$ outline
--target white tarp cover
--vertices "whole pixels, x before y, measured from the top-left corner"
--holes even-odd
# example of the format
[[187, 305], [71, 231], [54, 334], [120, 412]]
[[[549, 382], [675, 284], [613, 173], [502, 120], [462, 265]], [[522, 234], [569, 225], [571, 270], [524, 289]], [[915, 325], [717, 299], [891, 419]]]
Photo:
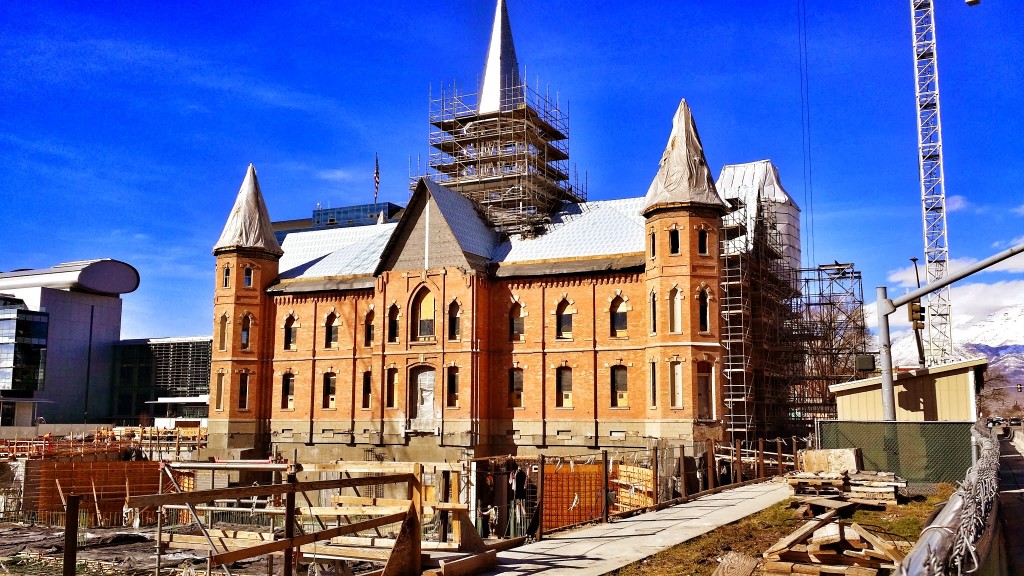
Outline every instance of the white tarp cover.
[[645, 197], [644, 208], [645, 212], [659, 205], [670, 205], [682, 203], [695, 203], [724, 208], [726, 205], [717, 192], [703, 150], [697, 129], [690, 110], [684, 98], [680, 103], [673, 121], [673, 127], [657, 173]]
[[268, 211], [261, 192], [254, 166], [250, 164], [220, 238], [214, 247], [214, 251], [226, 248], [257, 248], [278, 254], [283, 252], [274, 235]]

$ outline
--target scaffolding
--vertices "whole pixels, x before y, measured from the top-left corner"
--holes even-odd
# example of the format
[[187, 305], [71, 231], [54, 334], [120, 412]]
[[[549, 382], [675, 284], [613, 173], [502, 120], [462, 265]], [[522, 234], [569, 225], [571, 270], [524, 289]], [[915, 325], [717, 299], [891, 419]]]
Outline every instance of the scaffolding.
[[787, 402], [790, 424], [794, 434], [810, 433], [816, 419], [835, 419], [837, 414], [834, 394], [829, 391], [829, 386], [858, 378], [857, 357], [866, 352], [867, 336], [864, 318], [862, 276], [852, 263], [836, 263], [799, 270], [800, 288], [798, 297], [793, 302], [795, 317], [791, 333], [799, 334], [805, 349], [805, 372], [789, 384]]
[[568, 116], [555, 101], [524, 84], [518, 83], [502, 88], [501, 105], [496, 111], [479, 112], [479, 93], [461, 93], [455, 84], [442, 89], [439, 98], [430, 97], [430, 118], [428, 176], [443, 185], [473, 200], [484, 219], [501, 233], [535, 234], [565, 202], [581, 202], [586, 200], [585, 185], [581, 186], [576, 175], [569, 176]]
[[803, 348], [792, 333], [794, 312], [790, 304], [798, 294], [794, 268], [790, 267], [785, 247], [794, 240], [786, 235], [787, 227], [777, 225], [775, 204], [762, 200], [757, 193], [727, 198], [732, 210], [723, 217], [721, 298], [723, 361], [723, 396], [726, 407], [725, 422], [727, 432], [732, 439], [749, 441], [758, 438], [775, 437], [786, 433], [786, 385], [801, 373]]

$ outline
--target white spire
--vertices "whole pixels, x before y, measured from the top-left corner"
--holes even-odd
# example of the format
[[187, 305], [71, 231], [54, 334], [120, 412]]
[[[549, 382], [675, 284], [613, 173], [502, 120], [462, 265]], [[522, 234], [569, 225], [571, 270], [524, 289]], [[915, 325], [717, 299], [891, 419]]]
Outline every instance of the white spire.
[[523, 102], [523, 89], [508, 14], [504, 0], [497, 0], [495, 15], [484, 74], [484, 78], [479, 100], [478, 110], [481, 114], [511, 109]]
[[267, 208], [262, 195], [253, 164], [250, 163], [222, 233], [214, 248], [214, 254], [223, 249], [244, 248], [255, 248], [281, 256], [283, 252], [275, 237]]
[[661, 160], [658, 171], [645, 197], [643, 213], [659, 205], [702, 204], [725, 208], [725, 203], [718, 194], [707, 163], [697, 129], [690, 110], [684, 98], [680, 103], [673, 121], [673, 128]]

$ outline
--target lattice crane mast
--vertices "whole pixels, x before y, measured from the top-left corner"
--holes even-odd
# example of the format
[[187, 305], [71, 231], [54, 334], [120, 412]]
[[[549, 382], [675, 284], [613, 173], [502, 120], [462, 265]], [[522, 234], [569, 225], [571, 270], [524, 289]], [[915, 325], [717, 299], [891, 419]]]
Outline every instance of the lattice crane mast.
[[[946, 226], [946, 201], [944, 185], [938, 75], [933, 1], [929, 0], [911, 0], [911, 10], [914, 45], [920, 181], [921, 185], [926, 283], [930, 284], [945, 279], [948, 274], [948, 240]], [[953, 357], [950, 314], [951, 309], [950, 290], [948, 286], [929, 293], [926, 310], [927, 342], [925, 348], [926, 364], [930, 366], [951, 361]], [[970, 0], [967, 4], [975, 4], [977, 0]]]

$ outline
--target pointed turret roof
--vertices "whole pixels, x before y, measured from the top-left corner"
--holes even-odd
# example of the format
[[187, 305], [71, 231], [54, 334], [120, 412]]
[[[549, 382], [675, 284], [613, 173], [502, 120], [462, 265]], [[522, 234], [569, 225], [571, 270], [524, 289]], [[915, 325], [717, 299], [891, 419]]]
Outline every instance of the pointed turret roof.
[[219, 239], [213, 249], [215, 254], [223, 250], [239, 248], [257, 249], [279, 256], [284, 253], [274, 235], [268, 211], [261, 192], [254, 166], [250, 164], [237, 195], [235, 202]]
[[507, 110], [523, 102], [522, 84], [507, 10], [504, 0], [497, 0], [495, 15], [484, 73], [484, 78], [479, 100], [478, 113], [484, 114], [501, 110]]
[[643, 210], [645, 214], [654, 208], [688, 204], [701, 204], [723, 209], [727, 206], [718, 194], [707, 163], [697, 129], [689, 107], [684, 98], [680, 103], [673, 121], [673, 127], [657, 173], [645, 197]]

